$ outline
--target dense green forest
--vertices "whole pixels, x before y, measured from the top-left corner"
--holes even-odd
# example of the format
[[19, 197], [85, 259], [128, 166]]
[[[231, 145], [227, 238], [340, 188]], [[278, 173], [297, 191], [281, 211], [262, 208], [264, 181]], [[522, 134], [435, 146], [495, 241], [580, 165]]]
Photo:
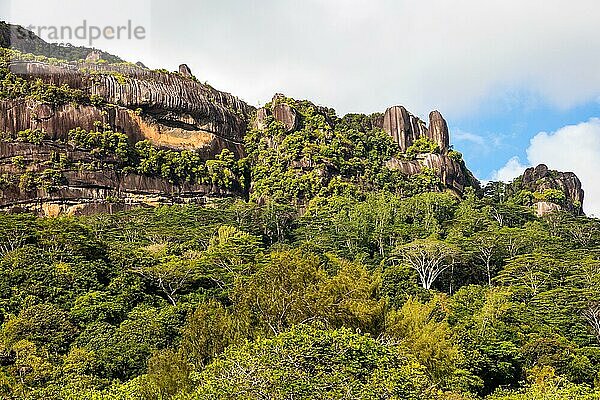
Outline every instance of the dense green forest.
[[538, 220], [528, 208], [510, 203], [499, 204], [470, 192], [461, 201], [451, 194], [427, 192], [408, 197], [378, 191], [361, 198], [350, 196], [315, 197], [301, 213], [294, 207], [267, 201], [264, 205], [232, 199], [209, 206], [175, 206], [88, 217], [39, 218], [26, 215], [4, 215], [0, 224], [1, 393], [4, 398], [53, 399], [360, 398], [364, 399], [471, 398], [509, 399], [568, 398], [598, 398], [593, 388], [599, 377], [600, 224], [595, 220], [557, 212]]

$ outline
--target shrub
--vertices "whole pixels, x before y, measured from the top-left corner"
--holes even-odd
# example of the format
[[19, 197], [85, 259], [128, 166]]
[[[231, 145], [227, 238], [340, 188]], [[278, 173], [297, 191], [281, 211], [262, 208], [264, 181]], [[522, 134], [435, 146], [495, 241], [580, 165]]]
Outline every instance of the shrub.
[[406, 153], [405, 153], [407, 157], [412, 158], [419, 154], [428, 153], [439, 153], [440, 149], [438, 144], [425, 137], [421, 137], [415, 140], [411, 146], [407, 148]]

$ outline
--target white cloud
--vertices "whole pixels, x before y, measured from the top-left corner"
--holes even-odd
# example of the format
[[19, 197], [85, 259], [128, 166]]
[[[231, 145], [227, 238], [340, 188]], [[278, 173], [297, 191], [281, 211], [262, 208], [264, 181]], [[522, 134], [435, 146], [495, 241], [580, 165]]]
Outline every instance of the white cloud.
[[486, 147], [486, 139], [482, 136], [478, 135], [468, 132], [462, 131], [459, 129], [453, 129], [452, 132], [452, 139], [458, 142], [470, 142], [482, 147]]
[[522, 175], [527, 166], [521, 164], [519, 157], [514, 156], [510, 159], [503, 167], [498, 170], [494, 171], [492, 174], [491, 180], [494, 181], [511, 182], [515, 178]]
[[[552, 133], [541, 132], [532, 138], [527, 151], [527, 166], [532, 166], [544, 163], [551, 169], [574, 172], [580, 179], [585, 192], [584, 209], [588, 215], [600, 216], [600, 182], [598, 175], [600, 168], [600, 118], [593, 118], [588, 121], [574, 125], [566, 126]], [[523, 173], [526, 166], [522, 164], [517, 157], [512, 157], [504, 167], [492, 174], [492, 180], [508, 181]]]
[[585, 194], [584, 208], [587, 213], [600, 216], [600, 181], [597, 176], [600, 171], [600, 119], [593, 118], [586, 122], [564, 127], [551, 134], [542, 132], [532, 138], [530, 146], [527, 150], [527, 156], [531, 165], [536, 165], [540, 163], [545, 163], [552, 169], [575, 172], [581, 180]]
[[[169, 1], [147, 0], [153, 18], [148, 28], [153, 38], [151, 51], [141, 56], [136, 49], [124, 50], [121, 43], [106, 43], [110, 51], [113, 47], [123, 56], [134, 55], [150, 66], [174, 69], [182, 62], [187, 62], [201, 81], [207, 80], [219, 88], [233, 92], [253, 104], [269, 100], [273, 93], [280, 91], [296, 97], [307, 98], [336, 108], [341, 112], [358, 111], [362, 112], [381, 111], [392, 104], [402, 104], [420, 116], [432, 109], [439, 109], [450, 118], [473, 112], [484, 98], [497, 97], [501, 103], [506, 93], [532, 93], [543, 101], [564, 108], [595, 99], [600, 95], [600, 36], [597, 29], [600, 4], [597, 0], [457, 0], [367, 0], [248, 0], [173, 0]], [[64, 7], [64, 0], [11, 0], [15, 8], [28, 10], [16, 22], [27, 24], [28, 20], [58, 21], [66, 19], [78, 21], [81, 16], [93, 20], [96, 14], [106, 13], [105, 3], [77, 0], [86, 7]], [[516, 107], [511, 99], [504, 107]]]

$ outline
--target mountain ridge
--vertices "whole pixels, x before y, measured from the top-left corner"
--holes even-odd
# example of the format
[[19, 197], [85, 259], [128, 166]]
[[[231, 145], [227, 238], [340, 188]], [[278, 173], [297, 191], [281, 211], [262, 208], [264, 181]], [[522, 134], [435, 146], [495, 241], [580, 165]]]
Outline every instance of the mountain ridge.
[[[5, 164], [0, 167], [5, 183], [1, 208], [7, 210], [28, 209], [42, 214], [83, 213], [165, 203], [196, 201], [205, 202], [212, 197], [231, 196], [258, 198], [272, 196], [278, 191], [267, 187], [281, 185], [278, 179], [301, 188], [295, 191], [284, 188], [277, 193], [296, 193], [298, 201], [305, 201], [336, 184], [338, 178], [362, 191], [375, 186], [406, 193], [422, 190], [450, 191], [461, 197], [468, 186], [480, 192], [480, 184], [464, 163], [461, 154], [451, 147], [448, 125], [439, 111], [431, 111], [428, 124], [401, 106], [394, 106], [373, 115], [354, 114], [338, 117], [333, 109], [276, 94], [271, 102], [257, 109], [234, 96], [199, 82], [185, 64], [178, 71], [152, 70], [120, 60], [110, 54], [87, 48], [68, 49], [70, 60], [57, 60], [46, 56], [60, 53], [66, 47], [48, 44], [33, 34], [16, 44], [19, 50], [34, 49], [42, 54], [32, 55], [6, 48], [8, 34], [25, 28], [1, 23], [5, 93], [0, 102], [0, 131], [7, 142], [30, 142], [3, 146]], [[127, 162], [84, 156], [71, 136], [78, 130], [89, 132], [88, 136], [113, 136], [117, 133], [125, 134], [129, 153]], [[578, 177], [567, 179], [563, 176], [539, 190], [556, 189], [564, 194], [559, 206], [576, 213], [582, 212], [583, 195]], [[381, 149], [381, 144], [371, 143], [366, 148], [361, 142], [373, 142], [364, 135], [379, 135], [376, 131], [386, 133], [394, 144], [385, 144], [387, 158], [377, 157], [353, 171], [348, 170], [354, 151], [363, 151], [363, 158]], [[55, 146], [48, 154], [65, 158], [70, 167], [51, 165], [50, 171], [56, 177], [50, 186], [41, 178], [27, 175], [40, 173], [37, 163], [54, 163], [49, 159], [35, 159], [36, 146]], [[274, 155], [268, 152], [289, 151], [276, 157], [285, 163], [277, 178], [253, 173], [251, 169]], [[136, 147], [144, 147], [148, 142], [161, 161], [151, 169]], [[136, 188], [121, 184], [130, 174], [137, 175], [132, 181], [142, 182], [144, 196], [132, 196]], [[530, 203], [542, 214], [555, 209], [546, 198], [539, 197]], [[112, 185], [104, 179], [103, 163], [116, 174]], [[255, 139], [271, 150], [249, 154]], [[176, 153], [195, 158], [193, 162], [179, 160], [177, 164], [164, 159], [180, 157]], [[289, 150], [290, 137], [295, 137], [302, 149]], [[343, 149], [330, 147], [339, 135]], [[310, 141], [319, 142], [320, 150], [310, 149]], [[85, 173], [74, 171], [72, 165], [89, 170]], [[24, 158], [16, 169], [13, 157]], [[33, 134], [39, 143], [24, 138]], [[89, 152], [103, 153], [97, 149], [87, 148]], [[222, 169], [214, 172], [210, 166], [218, 166]], [[358, 126], [351, 119], [361, 120]]]

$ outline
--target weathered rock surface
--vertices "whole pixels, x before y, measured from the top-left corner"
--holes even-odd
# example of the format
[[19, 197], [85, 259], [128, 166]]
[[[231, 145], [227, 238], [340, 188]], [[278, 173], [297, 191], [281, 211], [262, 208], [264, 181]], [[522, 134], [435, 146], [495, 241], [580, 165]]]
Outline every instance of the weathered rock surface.
[[[244, 196], [242, 188], [227, 190], [211, 185], [186, 183], [174, 184], [159, 177], [121, 172], [118, 161], [105, 157], [100, 161], [87, 150], [72, 148], [66, 144], [69, 131], [76, 128], [93, 130], [100, 124], [126, 134], [131, 144], [147, 139], [157, 146], [178, 150], [193, 149], [205, 160], [212, 159], [224, 149], [230, 149], [237, 158], [245, 157], [243, 143], [248, 121], [254, 109], [234, 96], [217, 90], [194, 79], [188, 67], [182, 66], [179, 73], [153, 71], [137, 66], [119, 64], [115, 65], [96, 63], [96, 57], [104, 55], [92, 53], [86, 62], [54, 64], [16, 60], [10, 60], [8, 67], [11, 72], [28, 80], [35, 80], [79, 90], [91, 101], [53, 105], [24, 98], [0, 101], [0, 131], [15, 137], [18, 132], [30, 129], [43, 131], [46, 140], [40, 145], [15, 142], [0, 142], [0, 175], [5, 180], [0, 189], [0, 211], [30, 211], [43, 215], [55, 215], [59, 213], [78, 214], [106, 211], [111, 212], [142, 206], [191, 202], [205, 202], [214, 197]], [[35, 179], [41, 179], [48, 168], [61, 181], [48, 184], [37, 181], [29, 186], [19, 183], [25, 173], [35, 174]], [[58, 155], [69, 160], [66, 166], [56, 166]]]
[[[156, 72], [132, 66], [121, 66], [98, 64], [84, 64], [85, 69], [70, 64], [56, 65], [34, 62], [13, 62], [10, 66], [11, 72], [29, 79], [40, 79], [45, 82], [57, 85], [67, 85], [75, 89], [80, 89], [88, 95], [102, 98], [108, 103], [134, 111], [139, 110], [139, 117], [134, 125], [144, 124], [153, 126], [148, 139], [159, 145], [175, 148], [196, 148], [211, 147], [205, 138], [209, 137], [224, 143], [234, 151], [239, 151], [239, 145], [243, 140], [249, 115], [254, 111], [252, 107], [230, 94], [219, 91], [178, 74]], [[91, 118], [85, 114], [91, 110], [79, 108], [85, 113], [77, 115], [75, 119], [84, 121]], [[0, 116], [0, 131], [6, 130], [2, 116]], [[134, 136], [139, 132], [124, 131], [124, 133]], [[51, 135], [59, 135], [60, 131], [51, 131]], [[140, 129], [143, 136], [146, 130]], [[222, 144], [213, 147], [224, 147]], [[130, 126], [122, 126], [125, 130]], [[182, 142], [181, 138], [189, 139]]]
[[283, 124], [287, 132], [293, 131], [297, 128], [298, 122], [298, 117], [297, 113], [293, 108], [288, 105], [284, 103], [280, 103], [273, 106], [272, 112], [275, 119]]
[[266, 120], [271, 114], [275, 120], [282, 123], [287, 133], [292, 132], [297, 129], [299, 122], [299, 117], [297, 111], [292, 107], [284, 102], [286, 97], [282, 94], [279, 93], [274, 95], [272, 100], [270, 109], [264, 107], [257, 110], [254, 122], [254, 128], [259, 129], [264, 129], [266, 126]]
[[191, 70], [187, 64], [181, 64], [178, 69], [179, 73], [185, 77], [189, 77], [187, 78], [193, 77], [192, 71]]
[[446, 122], [439, 111], [435, 110], [430, 113], [429, 118], [430, 121], [427, 136], [433, 142], [438, 144], [442, 153], [446, 153], [449, 148], [449, 133], [448, 126]]
[[[418, 138], [425, 137], [438, 144], [440, 153], [430, 154], [420, 154], [416, 159], [394, 158], [387, 163], [388, 167], [410, 176], [421, 173], [427, 168], [434, 171], [444, 188], [448, 189], [460, 195], [466, 187], [480, 188], [480, 184], [460, 159], [454, 159], [447, 154], [450, 148], [448, 125], [438, 110], [430, 113], [430, 126], [409, 112], [402, 106], [394, 106], [389, 108], [382, 114], [374, 114], [362, 120], [360, 129], [367, 131], [376, 128], [382, 129], [388, 133], [399, 146], [401, 151], [405, 152]], [[254, 128], [261, 130], [266, 128], [268, 119], [271, 115], [276, 120], [282, 123], [288, 133], [298, 129], [301, 121], [298, 112], [286, 102], [286, 96], [277, 93], [272, 99], [270, 107], [258, 109], [253, 123]], [[328, 124], [333, 128], [336, 123], [331, 117], [331, 109], [311, 104], [317, 114], [324, 117]], [[308, 160], [291, 163], [293, 168], [312, 169]], [[326, 171], [317, 171], [317, 173], [325, 175], [336, 172]]]
[[[0, 175], [7, 174], [17, 175], [26, 172], [40, 172], [46, 169], [46, 165], [58, 154], [63, 154], [73, 166], [61, 169], [62, 183], [52, 187], [37, 187], [31, 190], [14, 185], [3, 185], [0, 189], [0, 211], [11, 212], [29, 211], [44, 216], [52, 216], [60, 214], [87, 214], [99, 212], [113, 212], [130, 209], [139, 206], [154, 206], [162, 204], [193, 203], [204, 203], [215, 197], [232, 196], [240, 196], [239, 192], [224, 190], [216, 186], [185, 183], [180, 185], [171, 183], [164, 179], [131, 173], [123, 173], [111, 167], [111, 163], [117, 163], [117, 159], [105, 158], [101, 161], [107, 165], [103, 170], [87, 170], [76, 167], [77, 163], [91, 163], [97, 160], [88, 151], [49, 141], [39, 145], [26, 143], [0, 142]], [[13, 161], [15, 157], [20, 157], [25, 167], [17, 166]]]
[[405, 152], [418, 138], [425, 137], [438, 144], [441, 152], [444, 153], [448, 151], [449, 147], [449, 136], [448, 127], [446, 122], [438, 111], [432, 111], [430, 114], [430, 123], [428, 128], [426, 123], [406, 110], [404, 106], [393, 106], [386, 110], [381, 121], [377, 121], [379, 127], [383, 129], [390, 134], [400, 147], [401, 151]]
[[270, 114], [269, 110], [263, 107], [257, 110], [255, 118], [253, 124], [253, 128], [261, 130], [265, 129], [267, 125], [267, 119]]
[[[534, 192], [542, 193], [548, 189], [553, 189], [562, 191], [565, 195], [566, 201], [562, 206], [568, 211], [577, 214], [583, 213], [582, 206], [584, 199], [584, 193], [581, 182], [577, 176], [572, 172], [562, 172], [548, 169], [547, 165], [542, 164], [526, 169], [521, 178], [521, 184], [522, 188]], [[556, 204], [552, 207], [547, 204], [554, 204], [543, 200], [537, 204], [538, 215], [542, 215], [562, 207]]]
[[427, 129], [425, 123], [410, 113], [402, 106], [394, 106], [387, 109], [384, 114], [382, 128], [391, 135], [393, 139], [397, 142], [402, 152], [404, 152], [412, 145], [414, 141], [420, 137], [427, 136]]
[[460, 163], [443, 154], [424, 154], [414, 160], [404, 160], [394, 158], [387, 163], [389, 168], [398, 170], [409, 176], [419, 174], [426, 168], [433, 170], [445, 187], [458, 194], [462, 194], [465, 188], [469, 186], [479, 189], [479, 183], [472, 173]]
[[44, 131], [49, 139], [56, 140], [67, 140], [69, 130], [79, 127], [88, 130], [95, 129], [95, 122], [109, 125], [118, 131], [126, 133], [132, 143], [146, 139], [158, 146], [179, 149], [195, 149], [206, 159], [212, 158], [226, 148], [232, 151], [236, 156], [241, 157], [245, 154], [241, 141], [228, 139], [200, 130], [190, 130], [166, 125], [150, 116], [143, 116], [127, 108], [118, 106], [104, 110], [100, 108], [87, 105], [68, 104], [57, 106], [51, 106], [21, 99], [13, 100], [0, 101], [0, 132], [17, 132], [29, 129], [39, 129]]
[[419, 138], [426, 137], [439, 146], [439, 154], [425, 154], [420, 156], [415, 160], [403, 160], [393, 159], [387, 164], [391, 168], [396, 169], [408, 175], [414, 175], [422, 172], [424, 168], [430, 168], [436, 173], [443, 185], [459, 194], [463, 193], [465, 187], [470, 186], [480, 188], [479, 183], [470, 171], [466, 168], [462, 162], [454, 160], [447, 155], [450, 148], [450, 140], [448, 127], [446, 122], [439, 111], [432, 111], [429, 116], [429, 126], [423, 121], [409, 112], [402, 106], [393, 106], [386, 110], [381, 120], [375, 120], [374, 125], [384, 129], [397, 143], [403, 153]]

